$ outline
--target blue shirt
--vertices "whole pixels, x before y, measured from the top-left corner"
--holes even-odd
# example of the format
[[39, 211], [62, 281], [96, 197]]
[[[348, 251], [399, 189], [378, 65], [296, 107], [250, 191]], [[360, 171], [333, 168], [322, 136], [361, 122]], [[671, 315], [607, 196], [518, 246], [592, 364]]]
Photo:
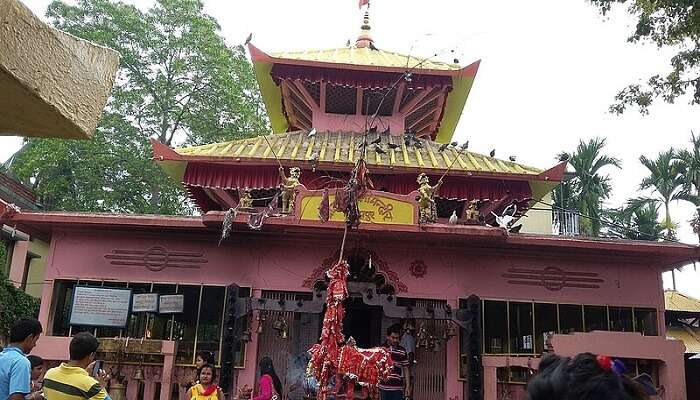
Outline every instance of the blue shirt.
[[31, 367], [30, 363], [25, 354], [19, 348], [13, 347], [6, 347], [0, 354], [0, 399], [4, 400], [8, 399], [10, 395], [19, 393], [25, 395], [30, 393]]

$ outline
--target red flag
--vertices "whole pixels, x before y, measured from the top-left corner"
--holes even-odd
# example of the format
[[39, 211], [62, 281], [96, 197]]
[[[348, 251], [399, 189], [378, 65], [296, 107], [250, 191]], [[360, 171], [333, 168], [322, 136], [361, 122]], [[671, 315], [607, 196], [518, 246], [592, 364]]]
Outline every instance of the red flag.
[[369, 0], [359, 0], [359, 3], [358, 8], [362, 9], [360, 8], [364, 7], [362, 6], [369, 5]]

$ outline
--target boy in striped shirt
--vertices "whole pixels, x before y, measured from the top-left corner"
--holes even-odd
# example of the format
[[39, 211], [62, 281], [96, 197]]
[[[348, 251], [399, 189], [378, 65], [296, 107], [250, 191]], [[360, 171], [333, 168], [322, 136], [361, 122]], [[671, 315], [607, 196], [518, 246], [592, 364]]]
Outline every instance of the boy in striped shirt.
[[381, 400], [404, 400], [405, 396], [406, 384], [404, 378], [405, 372], [409, 365], [408, 355], [405, 349], [399, 344], [401, 337], [401, 328], [399, 324], [394, 324], [387, 329], [387, 339], [384, 346], [390, 353], [393, 363], [393, 369], [386, 381], [380, 382], [378, 386], [380, 393]]

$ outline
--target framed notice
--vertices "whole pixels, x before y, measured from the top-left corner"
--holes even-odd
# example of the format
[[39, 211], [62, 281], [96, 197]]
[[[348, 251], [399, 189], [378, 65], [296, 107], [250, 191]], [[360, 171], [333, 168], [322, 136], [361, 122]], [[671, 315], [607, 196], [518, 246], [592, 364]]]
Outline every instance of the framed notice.
[[181, 295], [161, 295], [159, 298], [159, 313], [163, 314], [167, 314], [182, 313], [184, 310], [184, 295], [180, 294]]
[[127, 326], [129, 313], [131, 304], [131, 289], [82, 286], [76, 286], [74, 289], [70, 315], [70, 325], [81, 325], [124, 328]]
[[144, 293], [140, 294], [134, 294], [132, 300], [132, 312], [158, 312], [159, 301], [159, 297], [158, 293]]

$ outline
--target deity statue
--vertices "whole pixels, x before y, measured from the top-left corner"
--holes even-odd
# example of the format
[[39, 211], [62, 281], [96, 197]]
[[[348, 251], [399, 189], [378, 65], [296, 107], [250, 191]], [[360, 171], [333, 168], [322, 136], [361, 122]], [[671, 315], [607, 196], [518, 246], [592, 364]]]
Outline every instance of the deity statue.
[[282, 192], [282, 207], [281, 212], [284, 214], [290, 214], [293, 212], [296, 193], [296, 186], [300, 184], [299, 180], [301, 172], [298, 167], [294, 167], [290, 168], [290, 176], [288, 177], [285, 175], [283, 167], [280, 166], [279, 171], [282, 182], [281, 186]]
[[249, 188], [246, 187], [246, 188], [239, 192], [239, 208], [243, 210], [248, 209], [252, 209], [253, 207], [253, 200], [251, 196], [251, 192]]
[[434, 187], [429, 184], [429, 179], [423, 172], [417, 177], [417, 182], [419, 185], [419, 197], [418, 201], [420, 209], [419, 216], [419, 223], [423, 224], [424, 223], [435, 222], [437, 219], [437, 212], [434, 197], [442, 184], [441, 178]]
[[480, 214], [478, 210], [478, 206], [479, 200], [470, 200], [468, 205], [464, 212], [464, 217], [467, 224], [479, 224], [479, 220]]

